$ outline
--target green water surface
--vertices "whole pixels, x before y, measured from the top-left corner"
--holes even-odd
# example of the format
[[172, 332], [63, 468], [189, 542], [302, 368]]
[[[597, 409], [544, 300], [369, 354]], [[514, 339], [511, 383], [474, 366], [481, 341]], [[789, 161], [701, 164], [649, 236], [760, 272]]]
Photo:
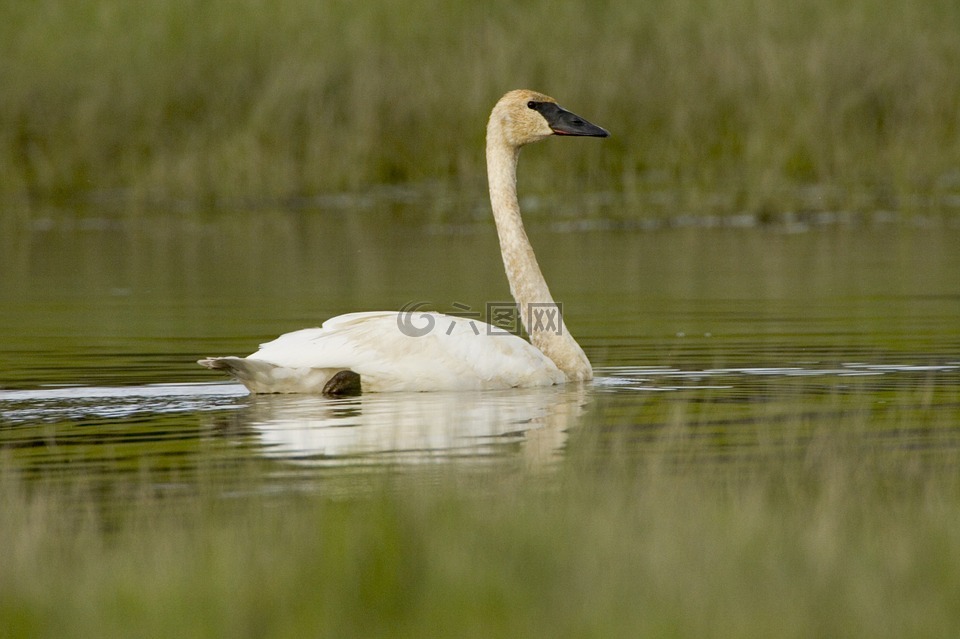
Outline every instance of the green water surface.
[[56, 212], [8, 225], [0, 267], [0, 443], [10, 463], [30, 474], [64, 476], [159, 470], [184, 478], [217, 462], [228, 469], [253, 460], [267, 475], [288, 467], [315, 479], [332, 471], [385, 463], [535, 458], [549, 464], [574, 454], [584, 433], [617, 433], [618, 450], [642, 449], [650, 434], [680, 423], [700, 430], [697, 458], [748, 460], [762, 438], [777, 438], [783, 424], [866, 434], [894, 448], [922, 444], [941, 451], [960, 442], [960, 229], [946, 221], [909, 222], [868, 218], [760, 226], [668, 224], [647, 228], [541, 220], [529, 228], [541, 264], [570, 326], [596, 367], [597, 380], [586, 386], [492, 393], [383, 395], [341, 401], [312, 397], [251, 397], [239, 386], [193, 363], [203, 355], [251, 353], [260, 342], [343, 312], [398, 308], [421, 301], [438, 310], [482, 312], [488, 304], [510, 300], [491, 222], [434, 225], [396, 204], [380, 207], [127, 217]]

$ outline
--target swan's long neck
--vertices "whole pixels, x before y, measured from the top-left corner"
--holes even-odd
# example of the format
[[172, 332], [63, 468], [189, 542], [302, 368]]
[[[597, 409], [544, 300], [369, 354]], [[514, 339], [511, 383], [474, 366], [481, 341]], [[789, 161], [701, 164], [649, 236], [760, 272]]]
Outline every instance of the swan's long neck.
[[569, 380], [592, 380], [592, 367], [582, 349], [569, 332], [563, 322], [561, 306], [555, 303], [540, 269], [522, 223], [516, 188], [516, 171], [519, 148], [509, 143], [498, 119], [491, 118], [487, 131], [486, 156], [491, 203], [506, 273], [512, 294], [519, 307], [520, 318], [533, 344], [553, 361]]

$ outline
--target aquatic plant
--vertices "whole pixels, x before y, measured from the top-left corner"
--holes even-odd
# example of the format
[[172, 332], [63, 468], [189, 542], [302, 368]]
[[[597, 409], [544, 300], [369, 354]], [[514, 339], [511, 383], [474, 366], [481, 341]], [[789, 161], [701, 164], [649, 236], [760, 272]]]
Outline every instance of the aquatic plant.
[[29, 6], [9, 3], [0, 9], [0, 82], [5, 89], [0, 111], [0, 196], [9, 201], [208, 207], [300, 202], [320, 194], [429, 180], [483, 198], [482, 124], [489, 104], [507, 89], [527, 86], [564, 96], [566, 106], [588, 112], [607, 125], [614, 137], [604, 150], [581, 148], [559, 160], [531, 153], [524, 182], [531, 193], [576, 179], [578, 191], [615, 192], [621, 216], [660, 212], [777, 212], [787, 209], [956, 209], [959, 159], [960, 14], [955, 3], [863, 0], [774, 7], [754, 0], [666, 2], [498, 2], [453, 7], [435, 0], [364, 4], [283, 0], [269, 4], [215, 0], [200, 5], [183, 0], [136, 6], [116, 0], [75, 3], [50, 0]]

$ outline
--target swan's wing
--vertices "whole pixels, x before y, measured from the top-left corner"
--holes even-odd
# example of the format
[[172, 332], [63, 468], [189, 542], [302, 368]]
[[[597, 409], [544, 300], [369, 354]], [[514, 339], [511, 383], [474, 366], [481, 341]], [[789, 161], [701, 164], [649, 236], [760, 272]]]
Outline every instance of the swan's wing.
[[343, 331], [349, 331], [351, 327], [362, 326], [371, 322], [378, 322], [387, 317], [392, 318], [396, 321], [397, 312], [391, 311], [375, 311], [371, 312], [357, 312], [340, 315], [328, 319], [319, 327], [303, 329], [284, 334], [268, 342], [259, 345], [260, 350], [251, 357], [265, 350], [274, 351], [290, 347], [295, 348], [305, 342]]
[[[271, 365], [282, 379], [286, 391], [298, 375], [306, 379], [322, 370], [327, 377], [340, 370], [349, 369], [359, 374], [364, 391], [448, 390], [543, 386], [563, 382], [564, 376], [550, 359], [526, 341], [478, 320], [435, 313], [415, 313], [410, 316], [395, 312], [368, 312], [343, 315], [329, 319], [319, 328], [305, 329], [286, 334], [260, 346], [260, 350], [247, 358], [252, 366]], [[309, 390], [315, 390], [316, 380], [311, 378]], [[265, 391], [262, 384], [254, 390]]]

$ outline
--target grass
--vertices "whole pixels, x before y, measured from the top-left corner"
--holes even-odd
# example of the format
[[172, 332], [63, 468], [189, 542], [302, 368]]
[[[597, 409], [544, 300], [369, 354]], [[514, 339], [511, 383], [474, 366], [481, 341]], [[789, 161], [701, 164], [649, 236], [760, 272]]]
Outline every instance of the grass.
[[[8, 470], [0, 481], [0, 546], [5, 550], [0, 580], [0, 635], [7, 637], [166, 636], [189, 637], [418, 637], [665, 637], [954, 636], [959, 629], [960, 489], [951, 428], [931, 447], [884, 449], [862, 434], [824, 424], [812, 430], [802, 417], [755, 427], [762, 436], [748, 464], [722, 462], [714, 445], [695, 434], [709, 425], [700, 416], [669, 411], [676, 417], [659, 433], [630, 427], [578, 430], [562, 465], [551, 472], [524, 470], [511, 463], [471, 470], [469, 466], [368, 474], [348, 491], [265, 491], [233, 482], [225, 493], [213, 466], [188, 493], [163, 494], [168, 478], [146, 472], [116, 477], [108, 500], [99, 479], [63, 484], [54, 479], [26, 481]], [[651, 436], [638, 448], [636, 435]]]
[[507, 89], [523, 86], [542, 89], [615, 134], [604, 143], [554, 143], [554, 150], [527, 153], [522, 180], [530, 193], [616, 192], [616, 214], [748, 212], [760, 215], [787, 210], [877, 209], [955, 211], [960, 182], [960, 9], [948, 0], [917, 3], [904, 0], [814, 1], [793, 8], [750, 0], [666, 2], [494, 2], [481, 5], [418, 0], [403, 3], [279, 0], [274, 3], [176, 0], [134, 5], [117, 0], [80, 3], [46, 0], [29, 6], [8, 2], [0, 11], [0, 176], [0, 196], [8, 202], [201, 207], [290, 203], [332, 192], [363, 191], [379, 185], [425, 183], [483, 198], [483, 127], [489, 107]]

